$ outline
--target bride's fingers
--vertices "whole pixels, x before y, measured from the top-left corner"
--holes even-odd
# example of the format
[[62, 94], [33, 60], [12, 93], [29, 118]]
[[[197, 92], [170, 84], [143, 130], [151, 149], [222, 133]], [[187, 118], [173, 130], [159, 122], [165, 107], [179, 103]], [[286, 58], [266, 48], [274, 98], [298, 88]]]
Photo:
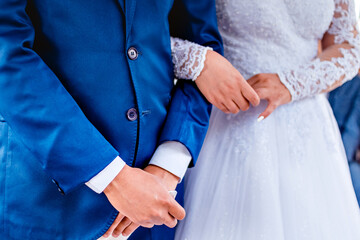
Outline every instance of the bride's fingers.
[[103, 236], [105, 238], [109, 237], [113, 232], [118, 225], [122, 220], [124, 217], [125, 216], [119, 213], [117, 217], [116, 218], [113, 223], [107, 231]]
[[270, 89], [264, 88], [259, 88], [255, 87], [254, 89], [257, 94], [258, 94], [259, 98], [265, 100], [269, 100], [270, 96], [271, 96], [271, 94], [269, 90]]
[[125, 217], [118, 225], [114, 231], [113, 232], [112, 236], [116, 238], [116, 237], [120, 236], [123, 232], [125, 228], [127, 228], [130, 224], [131, 226], [132, 222], [129, 218]]
[[251, 86], [252, 86], [257, 83], [260, 79], [259, 79], [258, 75], [256, 75], [252, 77], [247, 80], [247, 83]]
[[267, 88], [271, 88], [271, 86], [268, 82], [264, 81], [258, 81], [255, 83], [250, 85], [253, 89], [264, 88], [269, 89]]
[[262, 120], [267, 118], [277, 107], [277, 105], [275, 103], [271, 102], [270, 101], [267, 107], [264, 111], [264, 112], [260, 114], [258, 118], [258, 122], [262, 121]]
[[134, 232], [134, 231], [140, 226], [134, 223], [133, 223], [127, 227], [123, 232], [123, 236], [127, 237], [128, 236]]

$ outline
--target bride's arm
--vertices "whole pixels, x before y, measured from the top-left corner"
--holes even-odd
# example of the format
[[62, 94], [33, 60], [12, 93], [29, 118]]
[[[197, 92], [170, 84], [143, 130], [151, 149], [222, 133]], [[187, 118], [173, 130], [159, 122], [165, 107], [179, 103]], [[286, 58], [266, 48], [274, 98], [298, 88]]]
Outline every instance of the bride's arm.
[[214, 51], [209, 47], [205, 47], [195, 43], [177, 38], [171, 37], [171, 43], [172, 59], [174, 66], [174, 73], [176, 78], [179, 79], [193, 80], [207, 100], [218, 108], [227, 113], [236, 113], [240, 110], [244, 111], [249, 108], [249, 102], [256, 107], [259, 103], [259, 97], [237, 70], [222, 56]]
[[324, 35], [322, 42], [323, 51], [319, 56], [307, 64], [302, 65], [295, 69], [274, 74], [272, 73], [258, 74], [249, 79], [248, 82], [258, 94], [260, 98], [268, 101], [268, 105], [264, 112], [259, 115], [259, 121], [269, 116], [278, 106], [286, 104], [292, 101], [301, 99], [318, 94], [329, 91], [341, 85], [355, 76], [360, 68], [360, 40], [355, 13], [353, 0], [334, 0], [335, 4], [335, 9], [333, 19], [328, 30]]
[[335, 0], [335, 10], [332, 22], [328, 30], [325, 34], [322, 40], [322, 45], [323, 51], [318, 57], [309, 63], [301, 66], [294, 70], [278, 73], [281, 81], [289, 90], [293, 100], [301, 99], [310, 96], [329, 91], [341, 85], [345, 82], [352, 79], [358, 72], [360, 65], [360, 38], [357, 25], [357, 20], [355, 12], [353, 0]]
[[207, 51], [213, 49], [209, 47], [202, 46], [198, 44], [191, 42], [179, 38], [171, 37], [171, 43], [172, 59], [174, 66], [174, 73], [176, 78], [181, 79], [191, 80], [195, 81], [203, 70], [206, 58]]

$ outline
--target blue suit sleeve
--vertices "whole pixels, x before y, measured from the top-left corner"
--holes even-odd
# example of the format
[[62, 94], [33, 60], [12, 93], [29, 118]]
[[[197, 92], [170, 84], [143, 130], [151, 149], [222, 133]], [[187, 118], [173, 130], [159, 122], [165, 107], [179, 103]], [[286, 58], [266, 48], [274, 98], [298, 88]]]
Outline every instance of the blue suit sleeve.
[[[211, 110], [211, 105], [203, 96], [197, 88], [195, 83], [190, 81], [179, 80], [174, 90], [166, 122], [159, 143], [167, 141], [176, 141], [180, 142], [186, 146], [192, 156], [193, 160], [190, 166], [194, 165], [200, 152], [208, 127]], [[188, 40], [202, 45], [211, 47], [220, 54], [223, 54], [222, 41], [218, 31], [215, 4], [215, 0], [175, 0], [174, 5], [169, 17], [170, 27], [172, 36]]]
[[27, 0], [1, 0], [0, 5], [0, 112], [8, 123], [15, 135], [23, 141], [24, 147], [28, 148], [39, 160], [43, 168], [59, 185], [65, 193], [70, 191], [86, 182], [108, 165], [118, 155], [116, 151], [87, 119], [77, 104], [55, 75], [42, 60], [32, 49], [35, 35], [31, 22], [25, 11]]

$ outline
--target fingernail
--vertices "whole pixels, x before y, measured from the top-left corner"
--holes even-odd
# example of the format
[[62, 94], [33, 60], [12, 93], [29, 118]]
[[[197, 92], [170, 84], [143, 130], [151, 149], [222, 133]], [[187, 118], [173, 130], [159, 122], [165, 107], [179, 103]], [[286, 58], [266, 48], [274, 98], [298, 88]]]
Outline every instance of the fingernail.
[[121, 234], [125, 237], [127, 237], [127, 234], [125, 233]]
[[264, 116], [260, 116], [257, 120], [257, 122], [262, 122], [260, 121], [264, 120]]
[[115, 238], [117, 238], [119, 235], [120, 234], [114, 233], [111, 235]]

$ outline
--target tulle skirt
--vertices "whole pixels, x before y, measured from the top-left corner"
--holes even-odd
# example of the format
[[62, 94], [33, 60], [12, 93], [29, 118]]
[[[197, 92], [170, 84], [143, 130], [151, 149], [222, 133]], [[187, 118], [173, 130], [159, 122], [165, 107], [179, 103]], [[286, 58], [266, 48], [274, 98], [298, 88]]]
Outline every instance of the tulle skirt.
[[339, 131], [331, 109], [325, 96], [321, 95], [279, 107], [270, 117], [258, 123], [257, 116], [265, 109], [267, 102], [262, 102], [259, 107], [234, 115], [226, 115], [214, 107], [211, 117], [210, 127], [196, 167], [189, 171], [185, 179], [186, 188], [185, 199], [186, 219], [179, 223], [176, 233], [177, 240], [316, 240], [360, 240], [360, 216]]

